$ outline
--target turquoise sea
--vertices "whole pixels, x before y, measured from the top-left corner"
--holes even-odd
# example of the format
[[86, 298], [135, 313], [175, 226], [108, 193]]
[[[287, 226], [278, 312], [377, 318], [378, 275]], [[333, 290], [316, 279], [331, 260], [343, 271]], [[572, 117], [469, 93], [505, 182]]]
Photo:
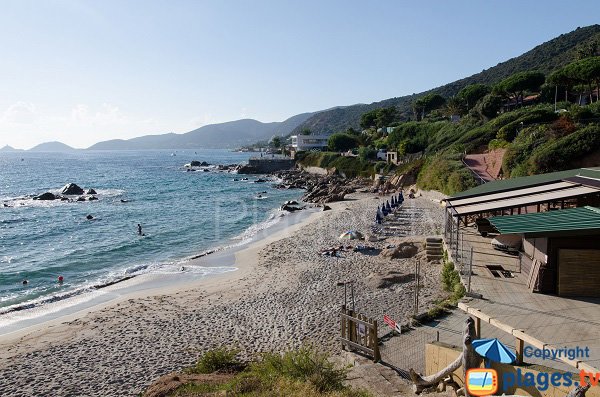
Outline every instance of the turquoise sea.
[[[274, 182], [253, 183], [260, 176], [248, 176], [248, 181], [233, 181], [247, 176], [219, 171], [209, 166], [206, 171], [186, 172], [183, 166], [193, 160], [205, 161], [211, 165], [241, 163], [246, 162], [250, 154], [216, 150], [175, 151], [78, 151], [70, 153], [46, 153], [20, 152], [0, 153], [0, 313], [42, 304], [85, 292], [95, 286], [107, 284], [137, 274], [179, 272], [188, 258], [210, 250], [242, 244], [255, 233], [279, 221], [284, 215], [277, 209], [284, 201], [299, 198], [302, 192], [273, 189]], [[34, 201], [30, 197], [49, 191], [57, 192], [70, 181], [86, 189], [95, 188], [99, 200], [82, 202], [48, 201]], [[185, 271], [203, 275], [232, 270], [227, 268], [186, 267]], [[137, 223], [142, 225], [145, 236], [138, 236]], [[57, 281], [59, 276], [65, 277], [62, 284]], [[95, 219], [87, 220], [86, 215], [92, 215]]]

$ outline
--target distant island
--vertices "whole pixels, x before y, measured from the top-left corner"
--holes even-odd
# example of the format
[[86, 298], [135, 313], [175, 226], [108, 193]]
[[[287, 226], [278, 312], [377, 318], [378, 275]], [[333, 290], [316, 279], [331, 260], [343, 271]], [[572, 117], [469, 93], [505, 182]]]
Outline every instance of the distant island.
[[54, 141], [52, 142], [48, 142], [37, 145], [28, 151], [41, 152], [66, 152], [79, 150], [60, 142]]

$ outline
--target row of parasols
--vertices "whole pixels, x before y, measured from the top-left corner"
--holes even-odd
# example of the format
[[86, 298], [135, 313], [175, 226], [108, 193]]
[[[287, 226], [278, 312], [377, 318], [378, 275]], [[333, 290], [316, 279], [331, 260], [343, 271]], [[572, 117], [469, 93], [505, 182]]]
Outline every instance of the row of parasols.
[[378, 204], [375, 220], [376, 223], [381, 224], [384, 218], [388, 215], [393, 212], [394, 209], [400, 207], [404, 201], [404, 197], [402, 191], [397, 195], [393, 195], [390, 200], [388, 200], [380, 206]]

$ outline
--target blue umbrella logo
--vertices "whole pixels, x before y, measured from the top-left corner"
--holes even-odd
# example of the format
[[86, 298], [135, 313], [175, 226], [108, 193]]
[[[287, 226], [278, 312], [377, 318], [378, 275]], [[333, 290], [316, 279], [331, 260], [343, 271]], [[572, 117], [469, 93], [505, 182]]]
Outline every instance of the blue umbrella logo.
[[480, 339], [472, 341], [472, 345], [477, 353], [485, 359], [485, 365], [488, 369], [490, 361], [508, 364], [513, 364], [516, 360], [516, 354], [512, 352], [509, 348], [495, 338], [490, 339]]

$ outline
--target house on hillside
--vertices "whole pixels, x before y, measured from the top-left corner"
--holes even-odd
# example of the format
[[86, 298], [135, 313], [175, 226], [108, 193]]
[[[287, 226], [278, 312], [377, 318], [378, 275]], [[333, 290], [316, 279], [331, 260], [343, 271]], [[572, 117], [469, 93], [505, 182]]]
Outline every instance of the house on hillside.
[[295, 135], [291, 136], [291, 142], [290, 149], [293, 158], [295, 153], [302, 151], [316, 150], [320, 151], [326, 149], [328, 146], [328, 141], [331, 134], [322, 134], [318, 135]]
[[502, 113], [514, 110], [520, 107], [529, 106], [537, 104], [540, 102], [540, 94], [538, 93], [523, 97], [522, 101], [518, 101], [513, 98], [508, 101], [504, 102], [501, 108], [500, 112]]

